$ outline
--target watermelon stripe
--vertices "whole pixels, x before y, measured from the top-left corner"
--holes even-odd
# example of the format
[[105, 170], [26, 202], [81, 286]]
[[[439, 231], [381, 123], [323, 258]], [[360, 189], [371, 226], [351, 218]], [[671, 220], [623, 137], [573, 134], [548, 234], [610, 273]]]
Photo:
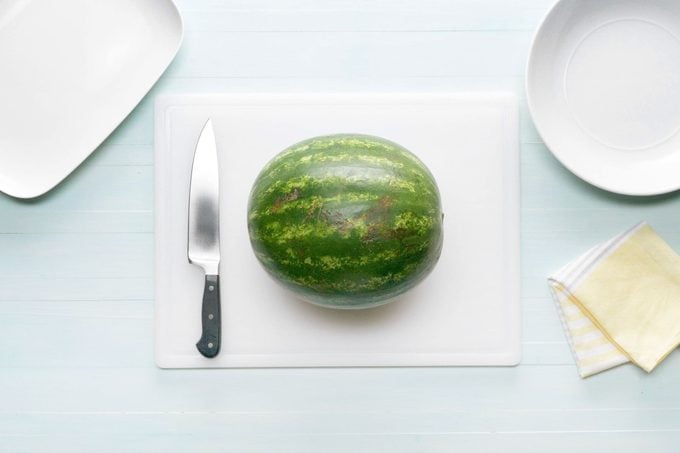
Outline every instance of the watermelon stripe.
[[433, 188], [413, 183], [403, 179], [392, 179], [388, 178], [373, 180], [369, 182], [357, 179], [334, 176], [319, 179], [306, 176], [284, 181], [278, 181], [262, 191], [250, 196], [258, 206], [273, 206], [278, 202], [282, 204], [299, 200], [302, 195], [309, 196], [322, 196], [328, 199], [342, 193], [369, 194], [387, 194], [396, 201], [407, 201], [415, 195], [417, 201], [422, 203], [423, 196], [431, 203], [438, 201], [438, 194], [435, 187]]

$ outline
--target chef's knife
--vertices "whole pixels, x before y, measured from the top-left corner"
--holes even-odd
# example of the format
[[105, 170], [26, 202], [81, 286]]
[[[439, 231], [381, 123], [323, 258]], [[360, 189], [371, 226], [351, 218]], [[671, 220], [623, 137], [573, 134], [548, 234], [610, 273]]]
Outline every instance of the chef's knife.
[[205, 272], [205, 280], [202, 303], [202, 335], [196, 346], [203, 356], [212, 358], [219, 354], [221, 331], [219, 273], [220, 253], [219, 222], [219, 179], [217, 150], [212, 121], [208, 120], [203, 129], [199, 138], [194, 155], [191, 177], [188, 216], [188, 256], [189, 262], [202, 268]]

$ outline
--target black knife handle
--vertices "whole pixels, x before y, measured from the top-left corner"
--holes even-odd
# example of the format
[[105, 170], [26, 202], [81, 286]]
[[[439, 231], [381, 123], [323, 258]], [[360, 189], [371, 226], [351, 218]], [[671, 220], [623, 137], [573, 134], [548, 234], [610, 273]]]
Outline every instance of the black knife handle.
[[218, 354], [220, 349], [221, 329], [220, 298], [219, 279], [219, 275], [206, 275], [202, 305], [202, 335], [196, 346], [200, 353], [207, 358], [214, 358]]

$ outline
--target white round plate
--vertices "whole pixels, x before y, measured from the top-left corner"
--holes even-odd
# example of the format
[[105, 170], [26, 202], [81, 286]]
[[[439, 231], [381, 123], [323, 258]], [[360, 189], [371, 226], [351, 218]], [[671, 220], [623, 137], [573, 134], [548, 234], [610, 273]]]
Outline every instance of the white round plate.
[[680, 0], [560, 0], [549, 13], [534, 38], [527, 73], [527, 92], [530, 111], [539, 132], [549, 149], [572, 172], [586, 181], [605, 190], [630, 195], [654, 195], [680, 190]]

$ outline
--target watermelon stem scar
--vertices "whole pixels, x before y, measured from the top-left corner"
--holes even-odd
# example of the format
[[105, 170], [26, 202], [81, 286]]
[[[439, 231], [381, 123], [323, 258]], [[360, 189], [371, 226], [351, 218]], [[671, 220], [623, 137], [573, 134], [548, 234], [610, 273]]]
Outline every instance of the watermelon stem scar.
[[324, 307], [346, 309], [371, 308], [388, 302], [421, 282], [434, 268], [441, 253], [443, 242], [443, 216], [439, 191], [431, 172], [415, 155], [398, 144], [379, 137], [351, 134], [339, 134], [312, 138], [291, 146], [273, 158], [262, 170], [253, 185], [248, 203], [248, 228], [251, 244], [256, 257], [270, 276], [304, 300]]

